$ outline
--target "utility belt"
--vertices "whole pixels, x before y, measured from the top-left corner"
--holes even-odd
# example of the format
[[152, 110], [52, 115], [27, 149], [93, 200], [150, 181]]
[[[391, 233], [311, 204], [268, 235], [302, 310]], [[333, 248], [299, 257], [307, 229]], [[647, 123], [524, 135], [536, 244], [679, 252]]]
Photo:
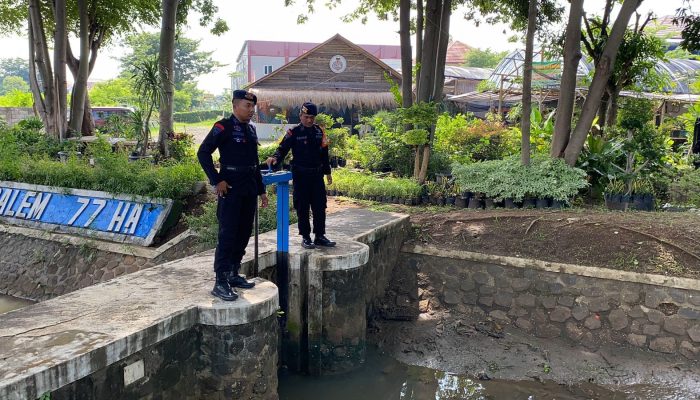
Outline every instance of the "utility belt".
[[221, 165], [221, 169], [224, 170], [232, 172], [255, 172], [257, 168], [257, 166], [239, 166], [225, 165]]
[[292, 165], [292, 172], [303, 173], [321, 173], [322, 171], [322, 166], [320, 165], [316, 167], [305, 167], [294, 165]]

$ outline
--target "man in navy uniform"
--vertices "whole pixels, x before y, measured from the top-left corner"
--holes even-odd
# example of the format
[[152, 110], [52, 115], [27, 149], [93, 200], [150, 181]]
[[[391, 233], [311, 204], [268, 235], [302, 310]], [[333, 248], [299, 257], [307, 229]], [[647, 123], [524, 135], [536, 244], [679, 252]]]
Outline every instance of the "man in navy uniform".
[[[327, 137], [321, 127], [315, 124], [315, 118], [317, 114], [317, 105], [306, 101], [301, 108], [300, 117], [301, 123], [288, 131], [273, 156], [269, 157], [266, 161], [268, 165], [275, 164], [282, 161], [291, 149], [292, 153], [293, 201], [298, 217], [298, 223], [299, 233], [302, 237], [302, 247], [309, 249], [319, 246], [334, 247], [336, 243], [325, 237], [326, 199], [326, 193], [323, 178], [325, 174], [328, 184], [332, 184], [332, 178], [329, 157]], [[313, 231], [316, 238], [312, 241], [310, 237], [311, 229], [309, 219], [309, 207], [313, 213]]]
[[[257, 199], [257, 195], [261, 197], [261, 207], [267, 207], [268, 201], [262, 181], [258, 158], [258, 141], [255, 126], [250, 124], [257, 100], [255, 95], [243, 90], [235, 90], [232, 95], [233, 115], [216, 122], [200, 146], [197, 154], [199, 161], [218, 197], [217, 216], [219, 225], [218, 238], [214, 262], [216, 281], [211, 294], [226, 301], [234, 301], [238, 296], [235, 288], [251, 288], [255, 285], [239, 275], [242, 258], [252, 232]], [[220, 171], [215, 170], [212, 154], [218, 148], [220, 155]]]

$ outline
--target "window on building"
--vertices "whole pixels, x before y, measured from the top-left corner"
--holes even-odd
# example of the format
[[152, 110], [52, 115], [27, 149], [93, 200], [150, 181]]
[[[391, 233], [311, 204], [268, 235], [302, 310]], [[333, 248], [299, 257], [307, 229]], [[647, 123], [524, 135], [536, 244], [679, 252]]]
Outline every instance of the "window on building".
[[271, 65], [265, 65], [264, 68], [264, 73], [265, 75], [269, 74], [273, 72], [273, 66]]

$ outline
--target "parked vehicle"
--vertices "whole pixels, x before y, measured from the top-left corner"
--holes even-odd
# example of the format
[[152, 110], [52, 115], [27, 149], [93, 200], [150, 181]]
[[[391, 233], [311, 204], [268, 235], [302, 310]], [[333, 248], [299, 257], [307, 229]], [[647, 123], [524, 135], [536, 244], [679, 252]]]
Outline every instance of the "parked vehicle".
[[96, 128], [100, 128], [104, 126], [107, 122], [108, 118], [113, 115], [117, 115], [121, 117], [126, 117], [133, 112], [133, 109], [128, 107], [92, 107], [92, 115], [94, 122]]

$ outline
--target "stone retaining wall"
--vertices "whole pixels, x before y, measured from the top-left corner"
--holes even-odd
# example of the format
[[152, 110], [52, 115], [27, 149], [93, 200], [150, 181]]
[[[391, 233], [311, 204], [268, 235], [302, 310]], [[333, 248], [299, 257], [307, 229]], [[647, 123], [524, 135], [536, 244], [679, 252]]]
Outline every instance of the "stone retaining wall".
[[[390, 306], [400, 308], [412, 303], [421, 313], [433, 308], [444, 307], [487, 315], [500, 323], [512, 324], [540, 338], [564, 338], [578, 343], [590, 349], [596, 349], [602, 343], [616, 343], [669, 354], [680, 354], [692, 360], [700, 360], [700, 282], [688, 279], [671, 279], [676, 285], [639, 283], [659, 277], [608, 270], [605, 278], [594, 277], [600, 269], [572, 266], [570, 273], [546, 271], [553, 264], [528, 260], [532, 267], [525, 267], [507, 257], [486, 256], [480, 257], [474, 253], [451, 254], [435, 249], [410, 248], [406, 248], [397, 265], [397, 271], [402, 271], [402, 279], [397, 279], [398, 284], [392, 286], [393, 300]], [[406, 284], [407, 277], [411, 280], [412, 275], [414, 284]], [[492, 260], [487, 263], [477, 258]]]
[[199, 250], [199, 246], [189, 232], [179, 236], [158, 248], [145, 248], [135, 245], [117, 244], [81, 238], [63, 234], [52, 234], [26, 228], [2, 226], [0, 228], [0, 248], [2, 252], [0, 259], [0, 294], [38, 301], [42, 301], [121, 276], [193, 254]]

